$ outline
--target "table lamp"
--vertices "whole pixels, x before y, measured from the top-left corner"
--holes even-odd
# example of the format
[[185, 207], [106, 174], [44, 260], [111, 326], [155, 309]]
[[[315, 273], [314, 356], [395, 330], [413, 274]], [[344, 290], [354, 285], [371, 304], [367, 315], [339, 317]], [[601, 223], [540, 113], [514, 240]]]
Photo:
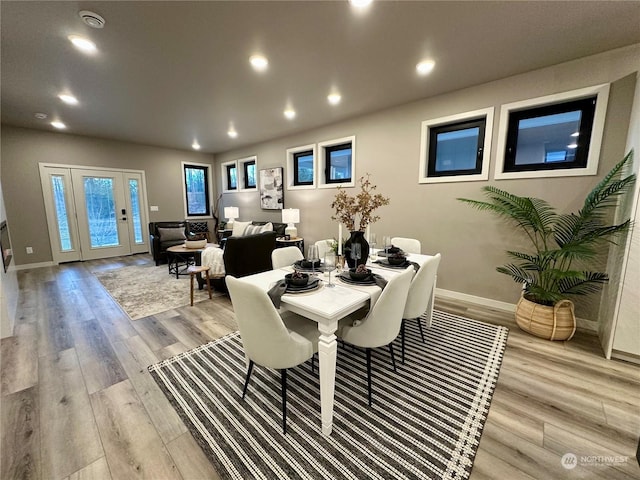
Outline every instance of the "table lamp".
[[285, 235], [289, 235], [291, 239], [292, 238], [297, 238], [297, 229], [294, 224], [300, 222], [300, 213], [299, 209], [282, 209], [282, 222], [287, 224], [285, 231]]
[[239, 211], [238, 207], [224, 207], [224, 216], [229, 219], [228, 220], [225, 228], [229, 230], [233, 229], [234, 220], [239, 217]]

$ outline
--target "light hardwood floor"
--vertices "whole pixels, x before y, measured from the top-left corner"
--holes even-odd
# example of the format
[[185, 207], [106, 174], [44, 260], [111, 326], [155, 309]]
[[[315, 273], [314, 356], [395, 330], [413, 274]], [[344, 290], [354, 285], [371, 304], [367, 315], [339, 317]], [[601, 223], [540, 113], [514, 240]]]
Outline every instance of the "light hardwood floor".
[[[20, 298], [14, 336], [1, 340], [1, 479], [81, 480], [122, 479], [217, 479], [217, 474], [147, 372], [145, 367], [237, 329], [228, 297], [221, 297], [131, 322], [90, 272], [131, 265], [152, 264], [148, 254], [19, 271]], [[437, 300], [437, 308], [510, 328], [508, 346], [487, 422], [473, 468], [471, 479], [555, 479], [570, 478], [625, 479], [640, 478], [640, 471], [635, 456], [640, 430], [640, 369], [634, 365], [603, 359], [596, 337], [579, 332], [571, 342], [546, 342], [519, 331], [508, 313]], [[560, 460], [567, 452], [577, 455], [577, 467], [566, 470]], [[612, 464], [611, 456], [624, 457]]]

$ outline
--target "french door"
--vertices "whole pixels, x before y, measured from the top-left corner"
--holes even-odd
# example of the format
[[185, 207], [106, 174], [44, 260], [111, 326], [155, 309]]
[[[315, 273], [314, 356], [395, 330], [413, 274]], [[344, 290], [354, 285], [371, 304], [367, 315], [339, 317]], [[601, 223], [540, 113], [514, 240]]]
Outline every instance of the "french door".
[[146, 234], [143, 227], [146, 223], [146, 203], [143, 172], [121, 171], [41, 165], [41, 179], [46, 209], [53, 259], [57, 263], [67, 261], [97, 259], [148, 251]]

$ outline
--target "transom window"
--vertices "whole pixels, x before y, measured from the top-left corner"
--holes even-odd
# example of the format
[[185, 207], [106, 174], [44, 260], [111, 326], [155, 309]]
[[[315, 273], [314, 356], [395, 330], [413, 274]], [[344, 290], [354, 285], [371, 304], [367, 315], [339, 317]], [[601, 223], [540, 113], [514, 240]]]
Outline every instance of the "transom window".
[[187, 217], [210, 216], [209, 169], [209, 165], [196, 165], [183, 163], [184, 177], [184, 187], [186, 203]]
[[352, 176], [352, 147], [351, 142], [330, 146], [325, 148], [325, 183], [340, 183], [351, 182]]
[[587, 161], [597, 97], [593, 96], [585, 99], [511, 112], [509, 118], [506, 150], [505, 155], [504, 172], [531, 171], [576, 168], [585, 168]]
[[495, 175], [496, 179], [548, 177], [590, 175], [597, 175], [597, 171], [609, 93], [609, 83], [572, 91], [506, 104], [501, 107]]
[[317, 181], [316, 168], [316, 144], [310, 144], [286, 149], [286, 175], [287, 179], [286, 184], [287, 189], [292, 190], [300, 190], [316, 188]]
[[491, 140], [494, 108], [487, 108], [479, 110], [423, 121], [422, 127], [419, 183], [431, 183], [487, 180], [489, 168], [489, 155], [491, 148]]
[[245, 188], [256, 188], [256, 174], [255, 176], [256, 168], [256, 164], [255, 160], [251, 160], [243, 163], [243, 167], [244, 183]]
[[237, 167], [235, 163], [233, 164], [226, 165], [226, 190], [237, 190], [238, 186], [237, 185]]
[[484, 135], [486, 119], [482, 118], [470, 121], [462, 122], [431, 128], [430, 133], [428, 168], [428, 176], [432, 177], [439, 176], [460, 175], [477, 174], [481, 172], [482, 166]]
[[302, 151], [293, 153], [293, 166], [294, 172], [293, 185], [297, 186], [306, 185], [313, 185], [314, 181], [314, 154], [313, 150]]

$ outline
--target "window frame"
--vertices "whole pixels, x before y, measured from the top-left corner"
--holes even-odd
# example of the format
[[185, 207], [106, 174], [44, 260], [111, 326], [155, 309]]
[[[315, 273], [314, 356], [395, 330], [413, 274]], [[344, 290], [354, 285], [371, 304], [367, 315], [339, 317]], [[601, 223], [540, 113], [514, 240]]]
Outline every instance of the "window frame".
[[[256, 171], [256, 164], [255, 160], [251, 160], [253, 161], [244, 162], [242, 163], [243, 173], [243, 184], [244, 184], [246, 188], [256, 188], [257, 184], [257, 182], [255, 178], [257, 172]], [[254, 167], [254, 185], [249, 185], [249, 174], [248, 167], [251, 165], [255, 166]]]
[[[222, 189], [223, 193], [233, 193], [238, 191], [239, 184], [238, 177], [238, 172], [237, 163], [234, 159], [234, 161], [225, 162], [221, 164], [221, 171]], [[231, 168], [236, 168], [236, 187], [232, 188], [230, 184], [230, 175], [229, 173]]]
[[[247, 157], [235, 160], [236, 166], [237, 190], [230, 190], [233, 191], [243, 192], [252, 191], [257, 191], [257, 186], [259, 182], [258, 177], [259, 175], [257, 159], [257, 155]], [[247, 165], [254, 165], [255, 169], [255, 180], [256, 184], [253, 186], [247, 186]]]
[[[212, 204], [213, 182], [212, 177], [212, 165], [194, 162], [188, 162], [185, 161], [181, 162], [183, 197], [183, 202], [185, 215], [185, 219], [199, 219], [212, 218], [211, 206]], [[188, 168], [202, 169], [205, 174], [205, 186], [206, 208], [206, 212], [203, 214], [190, 214], [189, 209], [187, 193], [187, 187], [186, 183], [187, 179], [186, 170]]]
[[[317, 151], [316, 144], [302, 145], [304, 146], [293, 147], [286, 150], [287, 190], [296, 190], [315, 189], [317, 186]], [[296, 175], [297, 169], [295, 161], [295, 155], [303, 152], [311, 152], [313, 157], [313, 181], [309, 184], [296, 184]]]
[[[422, 184], [431, 183], [463, 182], [470, 181], [481, 181], [489, 179], [490, 156], [493, 131], [494, 107], [480, 109], [428, 120], [423, 121], [421, 125], [421, 140], [418, 183]], [[435, 168], [435, 156], [436, 150], [433, 149], [433, 139], [439, 130], [451, 127], [460, 127], [473, 122], [478, 122], [484, 119], [484, 127], [481, 131], [478, 140], [478, 149], [482, 152], [476, 156], [476, 167], [474, 171], [464, 170], [430, 174], [429, 170]], [[461, 130], [464, 128], [451, 128], [451, 131]], [[433, 166], [431, 164], [431, 155], [433, 150]]]
[[[523, 178], [535, 178], [596, 175], [598, 167], [610, 87], [609, 83], [525, 100], [502, 105], [500, 113], [500, 121], [494, 178], [497, 180]], [[517, 142], [517, 135], [512, 129], [515, 124], [517, 129], [517, 120], [525, 118], [534, 118], [536, 115], [526, 115], [532, 112], [539, 112], [548, 108], [550, 112], [556, 107], [562, 111], [561, 106], [591, 98], [596, 96], [596, 103], [588, 141], [588, 151], [584, 154], [583, 165], [576, 164], [572, 165], [543, 163], [517, 169], [513, 164], [517, 152], [507, 154], [507, 148], [514, 145], [514, 136]]]
[[[356, 171], [356, 136], [350, 136], [337, 139], [320, 142], [318, 143], [319, 159], [317, 170], [318, 184], [318, 188], [335, 188], [339, 186], [344, 187], [355, 187], [355, 180], [357, 176]], [[327, 173], [329, 165], [328, 162], [327, 152], [336, 149], [340, 148], [349, 143], [351, 147], [351, 177], [349, 181], [343, 181], [343, 179], [331, 180], [327, 180]]]

